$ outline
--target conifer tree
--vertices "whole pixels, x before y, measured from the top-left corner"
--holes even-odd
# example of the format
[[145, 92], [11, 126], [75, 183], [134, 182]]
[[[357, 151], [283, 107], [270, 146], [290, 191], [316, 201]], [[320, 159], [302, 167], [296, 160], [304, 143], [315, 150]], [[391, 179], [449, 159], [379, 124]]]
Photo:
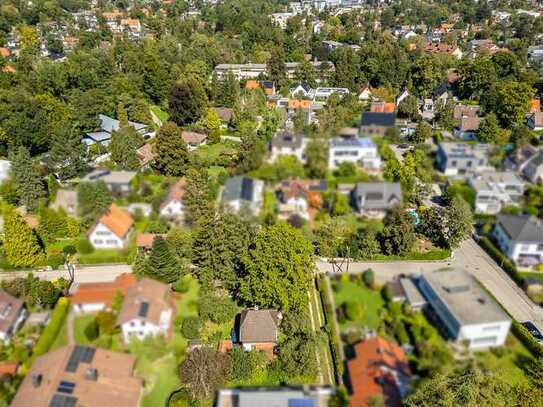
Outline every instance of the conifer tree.
[[161, 128], [157, 134], [155, 148], [156, 154], [155, 167], [165, 175], [174, 176], [181, 176], [184, 174], [189, 159], [187, 147], [181, 136], [181, 131], [174, 122], [166, 122]]
[[35, 209], [38, 205], [40, 198], [44, 197], [45, 191], [39, 170], [31, 158], [29, 152], [25, 147], [21, 146], [15, 153], [11, 155], [10, 160], [12, 162], [12, 166], [11, 170], [20, 195], [21, 203], [31, 210]]
[[17, 213], [13, 207], [9, 206], [4, 210], [4, 235], [3, 250], [7, 260], [12, 265], [18, 267], [28, 267], [42, 265], [46, 263], [46, 257], [43, 248], [39, 243], [36, 235], [33, 231], [27, 224], [21, 215]]
[[159, 236], [154, 239], [151, 252], [145, 264], [145, 275], [151, 278], [167, 283], [171, 283], [175, 281], [179, 278], [180, 268], [174, 255], [171, 251], [166, 241], [160, 236]]

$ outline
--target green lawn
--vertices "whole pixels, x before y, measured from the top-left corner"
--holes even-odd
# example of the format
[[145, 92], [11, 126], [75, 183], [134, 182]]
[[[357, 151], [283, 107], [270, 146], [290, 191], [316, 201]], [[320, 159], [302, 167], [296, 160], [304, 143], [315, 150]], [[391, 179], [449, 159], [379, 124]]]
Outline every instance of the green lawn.
[[113, 263], [126, 263], [128, 257], [126, 251], [114, 249], [98, 249], [89, 254], [83, 254], [79, 255], [78, 259], [80, 264], [90, 264]]
[[219, 177], [219, 175], [224, 174], [228, 174], [227, 170], [224, 167], [220, 166], [210, 166], [207, 168], [207, 172], [209, 176], [215, 178]]
[[141, 407], [145, 407], [164, 406], [167, 399], [171, 393], [179, 387], [180, 383], [178, 375], [178, 366], [174, 354], [169, 354], [152, 362], [139, 363], [136, 372], [146, 379], [146, 392], [141, 403]]
[[337, 291], [334, 291], [334, 296], [336, 307], [340, 307], [344, 303], [348, 301], [355, 301], [361, 303], [364, 311], [362, 319], [357, 321], [347, 321], [340, 324], [340, 329], [344, 331], [354, 327], [359, 328], [368, 327], [375, 330], [379, 325], [380, 319], [378, 311], [384, 307], [384, 302], [379, 292], [367, 288], [353, 282], [341, 282], [337, 281], [331, 284], [337, 287]]
[[89, 315], [85, 315], [74, 318], [74, 337], [76, 344], [81, 345], [88, 345], [92, 342], [86, 337], [85, 330], [89, 324], [93, 323], [95, 317], [94, 313]]
[[197, 155], [203, 160], [205, 164], [209, 166], [214, 164], [221, 155], [221, 154], [225, 152], [229, 152], [234, 153], [236, 150], [235, 144], [234, 146], [232, 142], [219, 142], [221, 143], [210, 144], [204, 145], [199, 147], [196, 151]]
[[169, 114], [161, 109], [159, 106], [153, 105], [150, 108], [150, 109], [158, 118], [163, 124], [169, 119]]
[[62, 327], [54, 342], [49, 351], [52, 351], [60, 348], [64, 346], [68, 345], [68, 332], [67, 321], [67, 317]]

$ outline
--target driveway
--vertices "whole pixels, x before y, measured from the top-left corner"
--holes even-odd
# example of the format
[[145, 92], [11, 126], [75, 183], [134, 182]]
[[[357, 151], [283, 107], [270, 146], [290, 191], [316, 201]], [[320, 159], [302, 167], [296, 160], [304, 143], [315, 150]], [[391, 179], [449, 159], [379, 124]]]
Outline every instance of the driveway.
[[514, 282], [472, 238], [462, 243], [460, 247], [455, 251], [451, 259], [440, 261], [431, 261], [427, 262], [415, 261], [365, 262], [339, 263], [337, 267], [322, 261], [315, 262], [320, 272], [341, 272], [358, 273], [370, 268], [375, 272], [376, 280], [382, 284], [402, 274], [423, 274], [434, 270], [448, 268], [463, 269], [474, 275], [514, 319], [521, 321], [532, 320], [543, 332], [543, 309], [532, 302], [523, 291]]
[[[100, 282], [105, 282], [112, 281], [121, 274], [126, 273], [131, 273], [132, 269], [130, 265], [122, 264], [116, 265], [108, 265], [86, 266], [76, 266], [75, 277], [74, 281], [77, 283]], [[48, 280], [54, 280], [63, 277], [69, 280], [69, 275], [67, 270], [56, 270], [52, 271], [33, 271], [33, 274], [41, 279]], [[4, 272], [0, 273], [0, 280], [18, 277], [25, 277], [28, 273], [28, 271], [14, 271], [10, 272]]]

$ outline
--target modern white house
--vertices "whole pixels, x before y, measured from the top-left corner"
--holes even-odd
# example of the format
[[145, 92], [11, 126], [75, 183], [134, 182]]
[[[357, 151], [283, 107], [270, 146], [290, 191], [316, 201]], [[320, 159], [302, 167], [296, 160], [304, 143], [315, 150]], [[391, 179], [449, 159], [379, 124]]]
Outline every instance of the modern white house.
[[125, 247], [128, 243], [130, 231], [131, 231], [134, 224], [134, 221], [131, 215], [113, 203], [108, 210], [97, 222], [91, 229], [88, 234], [88, 238], [95, 249], [120, 249]]
[[143, 278], [127, 290], [122, 307], [117, 318], [117, 325], [121, 327], [124, 342], [128, 343], [133, 337], [141, 340], [147, 336], [162, 335], [167, 338], [170, 338], [172, 325], [175, 315], [175, 309], [171, 295], [170, 289], [168, 285], [148, 278]]
[[543, 222], [534, 216], [526, 215], [512, 215], [498, 214], [495, 227], [493, 231], [493, 236], [504, 255], [519, 265], [524, 266], [532, 266], [543, 263]]
[[378, 170], [381, 165], [381, 161], [376, 144], [369, 138], [356, 137], [336, 137], [331, 140], [329, 151], [329, 161], [328, 165], [330, 169], [335, 169], [341, 165], [342, 163], [349, 162], [368, 170]]
[[241, 176], [236, 176], [228, 179], [224, 188], [221, 199], [222, 204], [226, 209], [238, 214], [244, 210], [248, 210], [252, 215], [257, 216], [262, 207], [263, 201], [264, 183], [263, 181]]
[[439, 170], [446, 176], [454, 177], [475, 174], [489, 169], [488, 159], [489, 147], [487, 144], [480, 144], [473, 145], [465, 143], [439, 143], [436, 158], [436, 164]]
[[273, 138], [271, 142], [271, 148], [270, 161], [274, 162], [282, 155], [294, 155], [300, 162], [305, 163], [306, 159], [305, 152], [308, 143], [308, 139], [303, 136], [303, 134], [297, 134], [286, 130], [277, 133]]
[[163, 216], [169, 219], [178, 219], [184, 216], [185, 207], [183, 203], [183, 198], [185, 194], [186, 181], [183, 177], [173, 185], [170, 189], [164, 201], [161, 203], [159, 212], [161, 216]]
[[454, 270], [452, 271], [437, 271], [423, 274], [418, 282], [418, 287], [428, 302], [429, 311], [436, 317], [444, 334], [456, 342], [465, 344], [469, 349], [477, 350], [500, 346], [504, 344], [511, 325], [511, 319], [500, 306], [480, 285], [472, 275], [463, 270]]
[[9, 344], [11, 337], [19, 330], [28, 314], [23, 301], [9, 294], [5, 290], [0, 290], [0, 341], [4, 344]]
[[518, 206], [522, 199], [524, 191], [525, 183], [515, 172], [502, 172], [490, 171], [477, 174], [468, 179], [468, 183], [476, 191], [475, 210], [476, 213], [487, 214], [498, 214], [505, 206]]

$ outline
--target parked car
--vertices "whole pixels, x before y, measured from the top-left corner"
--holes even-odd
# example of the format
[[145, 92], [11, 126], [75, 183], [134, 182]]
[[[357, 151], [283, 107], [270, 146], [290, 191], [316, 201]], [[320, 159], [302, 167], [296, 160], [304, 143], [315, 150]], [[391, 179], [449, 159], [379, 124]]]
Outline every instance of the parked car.
[[525, 327], [527, 329], [537, 342], [543, 344], [543, 335], [539, 329], [530, 321], [526, 321], [521, 323], [521, 325]]

